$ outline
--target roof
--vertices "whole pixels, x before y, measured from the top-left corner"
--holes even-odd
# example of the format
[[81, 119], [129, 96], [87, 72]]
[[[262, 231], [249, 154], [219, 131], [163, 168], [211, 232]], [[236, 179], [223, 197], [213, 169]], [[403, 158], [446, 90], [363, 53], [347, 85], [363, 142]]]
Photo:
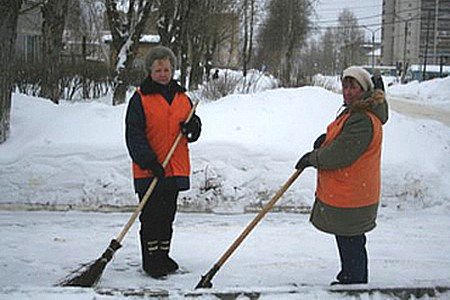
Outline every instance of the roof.
[[[139, 41], [141, 43], [158, 44], [160, 41], [160, 36], [158, 35], [142, 35]], [[106, 34], [102, 36], [102, 41], [106, 43], [111, 42], [112, 40], [112, 35], [110, 34]]]

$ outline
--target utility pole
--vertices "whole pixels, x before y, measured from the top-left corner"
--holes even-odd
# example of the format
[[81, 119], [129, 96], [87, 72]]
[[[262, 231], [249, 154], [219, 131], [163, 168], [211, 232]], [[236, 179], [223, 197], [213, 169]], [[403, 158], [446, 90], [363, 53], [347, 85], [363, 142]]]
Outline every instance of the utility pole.
[[403, 62], [403, 69], [401, 78], [401, 82], [404, 83], [405, 79], [405, 77], [407, 69], [406, 57], [407, 41], [408, 25], [408, 21], [410, 20], [405, 20], [404, 30], [405, 28], [404, 37]]
[[374, 72], [375, 60], [375, 36], [373, 32], [372, 34], [372, 72]]
[[383, 28], [381, 27], [380, 27], [374, 30], [370, 28], [365, 25], [360, 25], [364, 28], [370, 31], [371, 33], [372, 52], [372, 72], [374, 71], [375, 63], [375, 32]]
[[434, 64], [437, 64], [438, 60], [437, 53], [438, 33], [439, 11], [439, 0], [435, 0], [435, 11], [434, 30], [434, 41], [433, 45], [434, 47], [433, 52], [434, 60]]
[[400, 16], [394, 12], [395, 17], [399, 19], [405, 23], [404, 28], [404, 36], [403, 55], [403, 69], [401, 78], [401, 82], [404, 83], [405, 79], [406, 72], [408, 68], [408, 65], [406, 61], [407, 44], [408, 38], [408, 30], [409, 22], [413, 20], [417, 17], [418, 17], [420, 13], [414, 16], [407, 19], [406, 19], [401, 16]]
[[424, 62], [422, 74], [422, 81], [426, 80], [426, 73], [427, 59], [428, 51], [429, 37], [430, 25], [431, 13], [429, 10], [427, 20], [427, 27], [426, 42], [424, 56]]

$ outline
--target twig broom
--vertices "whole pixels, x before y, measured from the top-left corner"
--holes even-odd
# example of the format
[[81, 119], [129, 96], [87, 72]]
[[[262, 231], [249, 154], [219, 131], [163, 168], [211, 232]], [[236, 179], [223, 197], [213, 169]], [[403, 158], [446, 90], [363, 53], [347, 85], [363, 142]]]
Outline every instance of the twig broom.
[[[158, 181], [158, 177], [154, 177], [142, 200], [137, 207], [121, 231], [115, 239], [112, 239], [108, 247], [98, 259], [82, 265], [77, 269], [73, 271], [60, 281], [57, 285], [64, 286], [92, 287], [98, 282], [106, 266], [112, 258], [116, 251], [122, 246], [121, 243], [127, 233], [134, 223], [139, 214], [147, 202], [155, 187]], [[183, 135], [181, 131], [180, 131], [177, 136], [162, 165], [163, 169], [166, 167], [179, 143]], [[199, 102], [200, 101], [196, 101], [191, 110], [185, 122], [185, 125], [191, 119]]]

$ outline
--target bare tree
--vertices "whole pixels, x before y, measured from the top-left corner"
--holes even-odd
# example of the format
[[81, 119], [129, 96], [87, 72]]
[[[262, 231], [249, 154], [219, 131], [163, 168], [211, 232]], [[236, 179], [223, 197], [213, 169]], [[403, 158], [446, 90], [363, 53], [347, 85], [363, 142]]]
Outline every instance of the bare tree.
[[158, 18], [157, 23], [158, 33], [161, 38], [161, 44], [170, 48], [176, 53], [179, 59], [180, 77], [180, 81], [183, 86], [185, 86], [187, 81], [188, 55], [188, 25], [187, 25], [191, 8], [191, 1], [177, 0], [161, 0], [158, 7]]
[[338, 67], [339, 71], [341, 71], [348, 67], [348, 66], [361, 63], [363, 58], [364, 54], [362, 47], [364, 40], [364, 34], [363, 30], [359, 28], [358, 22], [353, 12], [345, 8], [339, 15], [338, 20], [338, 26], [336, 30], [335, 34], [337, 38], [338, 60], [339, 58]]
[[335, 75], [337, 72], [337, 53], [338, 55], [337, 42], [335, 32], [335, 28], [328, 27], [323, 34], [318, 37], [317, 40], [311, 39], [313, 40], [309, 41], [304, 53], [302, 53], [302, 58], [304, 63], [302, 67], [305, 75], [310, 76], [320, 73], [327, 75]]
[[308, 32], [309, 18], [311, 11], [311, 0], [271, 0], [268, 9], [268, 16], [264, 23], [258, 39], [259, 43], [258, 62], [267, 66], [270, 71], [281, 78], [284, 85], [290, 85], [293, 73], [292, 70], [293, 61], [304, 43]]
[[217, 32], [215, 28], [214, 18], [220, 13], [224, 11], [224, 7], [226, 7], [227, 1], [213, 0], [190, 0], [189, 12], [190, 12], [184, 25], [187, 26], [186, 37], [189, 44], [189, 63], [190, 67], [189, 78], [189, 89], [196, 89], [197, 85], [202, 83], [206, 65], [208, 65], [208, 61], [212, 55], [211, 54], [214, 50], [215, 41], [214, 32]]
[[124, 103], [129, 82], [128, 75], [132, 69], [140, 39], [152, 8], [154, 0], [131, 0], [127, 1], [127, 5], [123, 5], [117, 0], [106, 0], [106, 5], [107, 17], [112, 36], [111, 48], [112, 52], [111, 55], [115, 68], [113, 106]]
[[322, 36], [320, 43], [320, 48], [322, 49], [321, 54], [320, 60], [321, 64], [322, 72], [329, 75], [335, 75], [337, 71], [337, 40], [332, 28], [328, 27]]
[[59, 99], [61, 92], [59, 86], [61, 57], [60, 56], [63, 45], [62, 38], [67, 14], [68, 0], [47, 0], [42, 5], [41, 9], [43, 17], [42, 34], [42, 51], [43, 65], [46, 66], [43, 75], [40, 96], [46, 98], [48, 98], [55, 103], [59, 103]]
[[212, 59], [218, 48], [220, 43], [228, 38], [232, 33], [230, 29], [226, 26], [228, 20], [224, 18], [227, 12], [231, 11], [232, 5], [237, 0], [193, 0], [189, 1], [181, 0], [161, 0], [154, 5], [158, 12], [156, 22], [159, 36], [161, 37], [161, 44], [170, 48], [176, 53], [179, 59], [180, 77], [181, 84], [185, 85], [189, 76], [190, 89], [194, 88], [203, 81], [205, 73], [209, 74]]
[[185, 24], [179, 23], [183, 20], [182, 15], [189, 12], [189, 10], [184, 10], [182, 9], [187, 8], [182, 5], [183, 0], [160, 0], [158, 8], [158, 18], [157, 23], [158, 33], [161, 38], [161, 44], [170, 48], [177, 53], [179, 50], [181, 27]]
[[0, 44], [0, 70], [1, 68], [0, 77], [0, 143], [3, 143], [8, 138], [10, 129], [10, 115], [11, 105], [12, 83], [13, 74], [12, 73], [12, 65], [14, 48], [17, 32], [17, 22], [21, 6], [23, 1], [21, 0], [0, 0], [0, 34], [2, 42]]

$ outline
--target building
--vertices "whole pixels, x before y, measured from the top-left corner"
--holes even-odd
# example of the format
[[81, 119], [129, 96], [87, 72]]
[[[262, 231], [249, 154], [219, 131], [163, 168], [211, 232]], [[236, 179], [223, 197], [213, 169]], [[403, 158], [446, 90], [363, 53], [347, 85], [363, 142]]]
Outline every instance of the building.
[[385, 65], [398, 66], [400, 70], [406, 70], [409, 65], [417, 64], [446, 65], [450, 64], [450, 0], [383, 0], [382, 23], [382, 63]]
[[18, 18], [17, 31], [17, 36], [15, 46], [15, 58], [16, 60], [28, 63], [33, 63], [39, 61], [41, 57], [41, 48], [42, 36], [41, 38], [42, 17], [40, 9], [36, 5], [36, 0], [25, 0], [22, 6], [23, 13], [20, 14]]

